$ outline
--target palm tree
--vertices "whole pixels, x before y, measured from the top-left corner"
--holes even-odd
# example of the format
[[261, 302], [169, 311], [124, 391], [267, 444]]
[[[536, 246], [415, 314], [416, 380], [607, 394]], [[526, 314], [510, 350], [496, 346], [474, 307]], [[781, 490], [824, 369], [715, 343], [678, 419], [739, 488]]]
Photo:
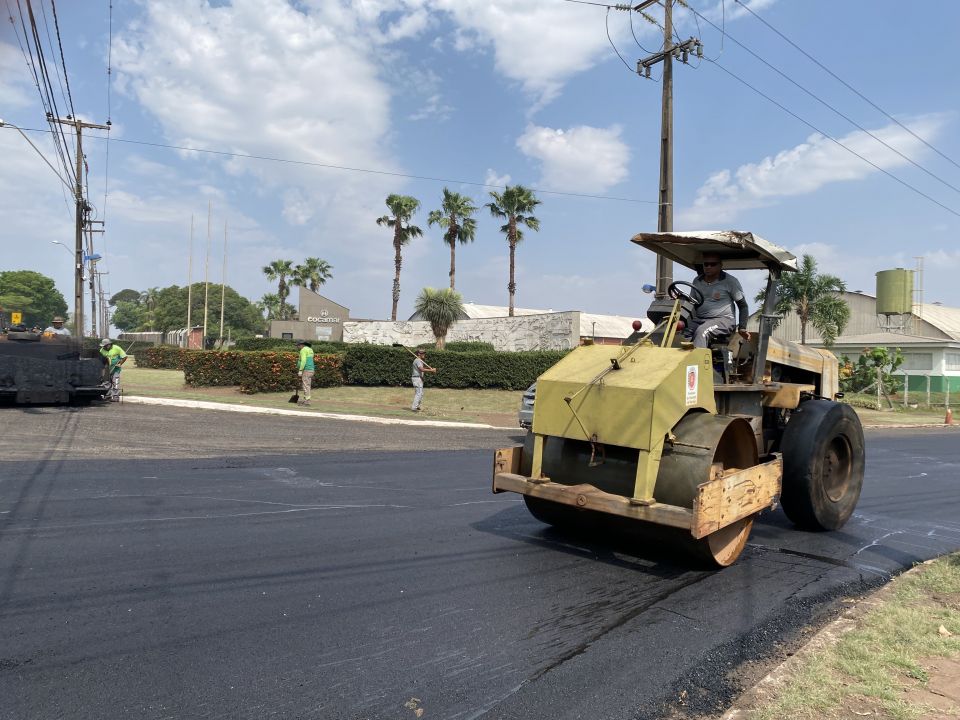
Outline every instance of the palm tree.
[[263, 295], [260, 301], [256, 303], [259, 310], [264, 314], [266, 320], [270, 320], [277, 319], [281, 305], [278, 294], [269, 293]]
[[332, 278], [332, 266], [324, 260], [317, 258], [311, 257], [305, 259], [304, 264], [299, 264], [294, 268], [291, 280], [291, 284], [301, 287], [308, 287], [312, 292], [316, 292], [319, 286], [325, 283], [327, 280]]
[[286, 300], [289, 295], [289, 287], [286, 279], [293, 274], [293, 262], [289, 260], [281, 260], [274, 261], [261, 269], [269, 281], [278, 281], [279, 315], [276, 319], [286, 319]]
[[431, 211], [428, 216], [428, 226], [436, 224], [447, 229], [443, 239], [450, 247], [450, 289], [455, 289], [455, 249], [457, 243], [464, 244], [474, 241], [476, 230], [476, 221], [471, 217], [477, 210], [471, 198], [455, 192], [451, 192], [445, 187], [443, 191], [442, 210]]
[[539, 220], [530, 213], [541, 203], [531, 190], [521, 185], [510, 186], [508, 185], [502, 193], [494, 191], [489, 193], [493, 201], [485, 205], [490, 211], [492, 216], [508, 220], [500, 229], [506, 235], [509, 247], [509, 316], [514, 316], [514, 300], [516, 288], [515, 277], [515, 247], [524, 237], [519, 225], [525, 225], [532, 230], [538, 231], [540, 226]]
[[438, 290], [428, 287], [422, 289], [415, 302], [415, 311], [425, 320], [429, 322], [436, 340], [436, 349], [443, 349], [448, 331], [458, 320], [466, 317], [461, 295], [451, 288]]
[[400, 290], [400, 275], [402, 262], [401, 247], [409, 242], [414, 237], [422, 236], [422, 230], [417, 226], [410, 224], [410, 220], [420, 207], [419, 201], [411, 196], [392, 194], [386, 198], [386, 203], [392, 214], [379, 217], [375, 222], [379, 225], [385, 225], [394, 229], [393, 244], [395, 251], [395, 275], [393, 287], [391, 320], [396, 321]]
[[810, 255], [803, 255], [799, 271], [784, 273], [777, 281], [778, 300], [775, 310], [778, 315], [783, 316], [792, 311], [798, 315], [801, 329], [801, 345], [806, 343], [806, 329], [809, 322], [819, 332], [825, 346], [830, 347], [836, 339], [843, 331], [850, 319], [850, 310], [848, 304], [836, 294], [842, 292], [846, 289], [845, 282], [836, 276], [817, 273], [817, 261]]

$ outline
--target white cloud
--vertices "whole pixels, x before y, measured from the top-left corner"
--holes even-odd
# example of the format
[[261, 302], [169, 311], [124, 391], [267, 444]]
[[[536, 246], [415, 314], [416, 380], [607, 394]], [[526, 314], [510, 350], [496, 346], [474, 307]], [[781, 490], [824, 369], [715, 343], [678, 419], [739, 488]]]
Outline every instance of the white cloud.
[[[801, 144], [756, 162], [740, 166], [735, 172], [725, 169], [712, 174], [699, 189], [693, 206], [678, 213], [677, 225], [680, 229], [728, 224], [746, 210], [773, 205], [782, 198], [811, 193], [833, 182], [860, 180], [879, 171], [823, 135], [814, 134]], [[908, 162], [861, 130], [837, 139], [844, 145], [885, 171], [905, 166]], [[921, 158], [925, 150], [923, 143], [898, 125], [892, 123], [871, 133], [914, 160]], [[947, 121], [944, 115], [928, 115], [909, 122], [911, 130], [926, 141], [934, 139]]]
[[510, 183], [512, 177], [508, 174], [498, 175], [494, 169], [488, 168], [486, 174], [484, 181], [484, 185], [504, 187]]
[[0, 41], [0, 107], [4, 107], [8, 110], [28, 105], [30, 100], [28, 96], [27, 85], [20, 80], [25, 76], [22, 70], [24, 63], [24, 59], [18, 48], [11, 44]]
[[575, 192], [600, 193], [619, 183], [627, 177], [627, 166], [630, 156], [629, 148], [621, 139], [622, 128], [618, 125], [607, 128], [577, 126], [566, 130], [530, 125], [517, 141], [517, 145], [523, 153], [539, 161], [542, 166], [542, 178], [539, 184], [546, 188]]
[[[555, 98], [568, 78], [613, 55], [604, 31], [604, 14], [599, 8], [551, 0], [434, 0], [435, 7], [447, 11], [460, 27], [455, 36], [454, 47], [465, 52], [475, 52], [475, 45], [482, 43], [493, 45], [496, 69], [507, 78], [520, 82], [525, 90], [538, 98], [534, 108], [540, 107]], [[624, 22], [611, 22], [611, 31], [622, 39], [629, 31]]]

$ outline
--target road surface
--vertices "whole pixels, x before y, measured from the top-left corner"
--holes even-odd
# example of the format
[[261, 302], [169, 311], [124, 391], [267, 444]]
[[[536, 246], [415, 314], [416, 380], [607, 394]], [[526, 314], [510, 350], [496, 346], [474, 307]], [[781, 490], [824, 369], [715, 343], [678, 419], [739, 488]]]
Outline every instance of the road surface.
[[737, 690], [835, 610], [839, 598], [867, 591], [913, 563], [960, 547], [960, 518], [956, 517], [960, 452], [956, 429], [868, 432], [868, 477], [855, 518], [838, 533], [795, 532], [780, 511], [765, 514], [738, 564], [721, 572], [705, 571], [636, 537], [586, 538], [563, 534], [532, 520], [517, 495], [489, 493], [490, 448], [520, 440], [514, 432], [384, 426], [122, 404], [84, 409], [0, 409], [5, 448], [0, 473], [0, 718], [452, 718], [661, 718], [670, 708], [698, 713], [724, 706]]

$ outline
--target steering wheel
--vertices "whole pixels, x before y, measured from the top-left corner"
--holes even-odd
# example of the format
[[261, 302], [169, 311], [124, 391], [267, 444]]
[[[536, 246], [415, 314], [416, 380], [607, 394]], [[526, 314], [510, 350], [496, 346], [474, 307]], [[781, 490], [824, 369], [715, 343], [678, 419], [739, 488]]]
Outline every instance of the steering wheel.
[[[681, 281], [675, 281], [670, 284], [667, 289], [667, 293], [672, 299], [690, 302], [696, 307], [702, 304], [704, 300], [702, 293], [689, 282]], [[685, 292], [681, 287], [689, 288], [689, 292]]]

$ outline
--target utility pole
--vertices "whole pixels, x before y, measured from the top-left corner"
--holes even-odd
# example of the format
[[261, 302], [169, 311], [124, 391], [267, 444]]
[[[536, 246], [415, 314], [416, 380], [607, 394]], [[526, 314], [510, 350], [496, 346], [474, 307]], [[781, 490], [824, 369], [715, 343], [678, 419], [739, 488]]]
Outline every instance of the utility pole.
[[77, 334], [82, 337], [84, 333], [83, 304], [83, 282], [84, 252], [83, 244], [84, 232], [88, 224], [87, 215], [90, 209], [83, 195], [83, 172], [82, 129], [109, 129], [108, 126], [83, 122], [78, 119], [69, 116], [65, 119], [55, 118], [57, 123], [74, 127], [76, 135], [76, 156], [75, 199], [76, 207], [75, 230], [75, 265], [74, 322]]
[[[632, 8], [635, 12], [643, 12], [647, 7], [662, 2], [664, 7], [663, 38], [663, 47], [661, 51], [637, 62], [637, 73], [649, 78], [651, 74], [651, 66], [663, 62], [662, 85], [662, 100], [659, 185], [658, 232], [672, 232], [673, 226], [673, 59], [678, 59], [686, 64], [691, 52], [702, 58], [702, 44], [698, 39], [692, 38], [675, 45], [673, 41], [673, 30], [672, 11], [675, 0], [645, 0]], [[673, 262], [657, 254], [655, 298], [663, 298], [673, 278]]]
[[203, 336], [201, 349], [206, 349], [206, 343], [208, 320], [208, 309], [209, 287], [208, 273], [209, 269], [209, 260], [211, 240], [211, 209], [212, 201], [208, 200], [207, 244], [206, 249], [205, 270], [204, 274], [205, 282], [204, 311]]
[[222, 350], [223, 343], [224, 331], [225, 289], [225, 285], [227, 262], [227, 222], [225, 219], [224, 229], [223, 262], [221, 284], [221, 307], [219, 333], [219, 344]]
[[188, 286], [187, 309], [186, 332], [186, 343], [185, 347], [189, 348], [190, 339], [192, 327], [191, 321], [192, 299], [192, 265], [193, 251], [194, 229], [194, 216], [191, 215], [189, 251], [188, 268]]

